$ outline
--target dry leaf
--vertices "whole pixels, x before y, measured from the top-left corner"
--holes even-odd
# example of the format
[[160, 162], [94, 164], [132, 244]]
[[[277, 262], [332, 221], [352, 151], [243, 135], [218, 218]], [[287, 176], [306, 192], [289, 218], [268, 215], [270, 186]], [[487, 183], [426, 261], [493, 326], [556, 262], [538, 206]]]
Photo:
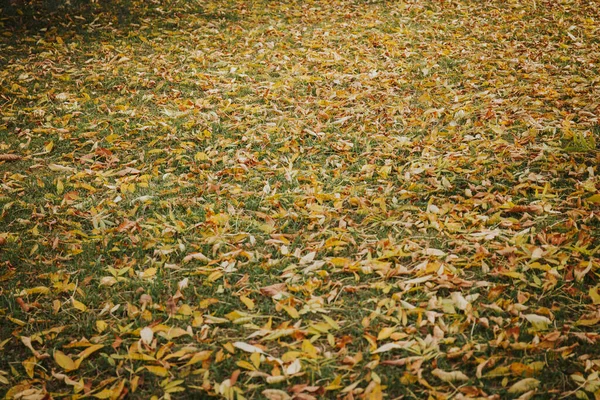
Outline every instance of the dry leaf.
[[536, 388], [540, 386], [540, 381], [534, 378], [525, 378], [513, 384], [508, 390], [509, 393], [514, 394], [518, 394], [526, 392]]
[[22, 156], [14, 154], [0, 154], [0, 161], [17, 161], [22, 159]]
[[470, 379], [463, 373], [459, 371], [455, 371], [447, 372], [440, 369], [434, 369], [431, 373], [435, 376], [441, 380], [445, 382], [466, 381]]

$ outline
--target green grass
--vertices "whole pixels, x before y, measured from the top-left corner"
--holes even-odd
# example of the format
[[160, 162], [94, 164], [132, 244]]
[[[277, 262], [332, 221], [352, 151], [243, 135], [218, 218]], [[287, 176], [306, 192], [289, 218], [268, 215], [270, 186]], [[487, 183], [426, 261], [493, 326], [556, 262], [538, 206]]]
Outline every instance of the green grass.
[[[597, 324], [593, 293], [598, 284], [598, 206], [587, 200], [599, 191], [596, 69], [598, 6], [590, 3], [420, 2], [312, 1], [206, 2], [121, 0], [110, 2], [19, 1], [3, 4], [0, 13], [0, 154], [20, 154], [21, 160], [0, 162], [0, 344], [0, 394], [16, 399], [24, 389], [52, 397], [79, 395], [121, 398], [264, 398], [274, 389], [292, 395], [306, 383], [314, 397], [393, 398], [441, 398], [471, 394], [519, 397], [511, 385], [526, 377], [539, 380], [534, 397], [593, 396], [592, 385], [582, 389], [572, 375], [597, 372]], [[58, 349], [76, 361], [85, 347], [72, 347], [82, 340], [104, 345], [68, 372], [55, 356]], [[133, 359], [144, 327], [153, 327], [156, 342], [140, 345], [146, 360]], [[239, 348], [242, 341], [265, 351], [255, 372], [250, 353]], [[24, 367], [34, 354], [24, 343], [28, 337], [39, 356], [31, 378]], [[443, 381], [436, 370], [463, 372], [469, 380]], [[537, 330], [525, 316], [549, 317], [548, 327]], [[186, 366], [194, 352], [211, 351], [205, 360]], [[281, 378], [297, 359], [302, 364], [299, 373]], [[265, 339], [279, 329], [293, 331], [273, 340]], [[87, 386], [76, 390], [60, 373]], [[239, 369], [234, 395], [227, 387]], [[457, 294], [473, 297], [464, 308]], [[235, 312], [248, 314], [247, 320], [235, 321]], [[376, 351], [391, 343], [407, 347]], [[539, 372], [522, 367], [542, 362]], [[577, 276], [592, 262], [586, 276]], [[496, 367], [500, 376], [486, 375]]]

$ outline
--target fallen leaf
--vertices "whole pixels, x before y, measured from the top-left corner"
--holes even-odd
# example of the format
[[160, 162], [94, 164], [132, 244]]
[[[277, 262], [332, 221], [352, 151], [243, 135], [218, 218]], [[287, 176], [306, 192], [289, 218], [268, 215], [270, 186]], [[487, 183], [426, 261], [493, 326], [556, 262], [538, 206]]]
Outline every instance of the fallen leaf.
[[508, 390], [509, 393], [514, 394], [518, 394], [526, 392], [536, 388], [540, 386], [540, 381], [534, 378], [525, 378], [520, 380], [512, 385]]
[[436, 368], [431, 373], [439, 379], [445, 382], [466, 381], [470, 379], [465, 375], [465, 374], [460, 371], [453, 371], [449, 372], [441, 370]]
[[77, 369], [77, 367], [74, 361], [68, 356], [62, 352], [58, 350], [54, 350], [54, 359], [58, 365], [66, 371], [68, 372]]

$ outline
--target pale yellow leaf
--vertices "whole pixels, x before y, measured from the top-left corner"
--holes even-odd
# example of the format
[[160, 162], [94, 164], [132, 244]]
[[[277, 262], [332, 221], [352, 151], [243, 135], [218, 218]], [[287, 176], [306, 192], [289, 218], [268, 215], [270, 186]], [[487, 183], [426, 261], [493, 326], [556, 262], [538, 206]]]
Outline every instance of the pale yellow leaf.
[[439, 379], [445, 382], [466, 381], [469, 379], [465, 374], [460, 371], [453, 371], [449, 372], [441, 370], [436, 368], [431, 373]]
[[259, 353], [264, 354], [264, 351], [260, 348], [256, 346], [243, 342], [234, 342], [233, 345], [235, 347], [246, 352], [253, 353]]
[[529, 391], [538, 387], [540, 383], [540, 381], [534, 378], [526, 378], [517, 382], [511, 386], [507, 391], [512, 394], [517, 394]]

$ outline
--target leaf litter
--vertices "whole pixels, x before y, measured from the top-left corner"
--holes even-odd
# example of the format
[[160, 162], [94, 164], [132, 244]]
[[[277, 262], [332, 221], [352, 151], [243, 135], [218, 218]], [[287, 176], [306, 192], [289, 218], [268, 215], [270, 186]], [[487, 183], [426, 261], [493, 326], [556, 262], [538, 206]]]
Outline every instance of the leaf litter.
[[231, 399], [398, 398], [598, 397], [600, 393], [598, 242], [600, 96], [598, 3], [574, 1], [451, 1], [143, 2], [137, 0], [108, 2], [20, 2], [3, 5], [0, 45], [0, 208], [0, 391], [6, 399], [79, 398], [182, 398], [212, 396]]

